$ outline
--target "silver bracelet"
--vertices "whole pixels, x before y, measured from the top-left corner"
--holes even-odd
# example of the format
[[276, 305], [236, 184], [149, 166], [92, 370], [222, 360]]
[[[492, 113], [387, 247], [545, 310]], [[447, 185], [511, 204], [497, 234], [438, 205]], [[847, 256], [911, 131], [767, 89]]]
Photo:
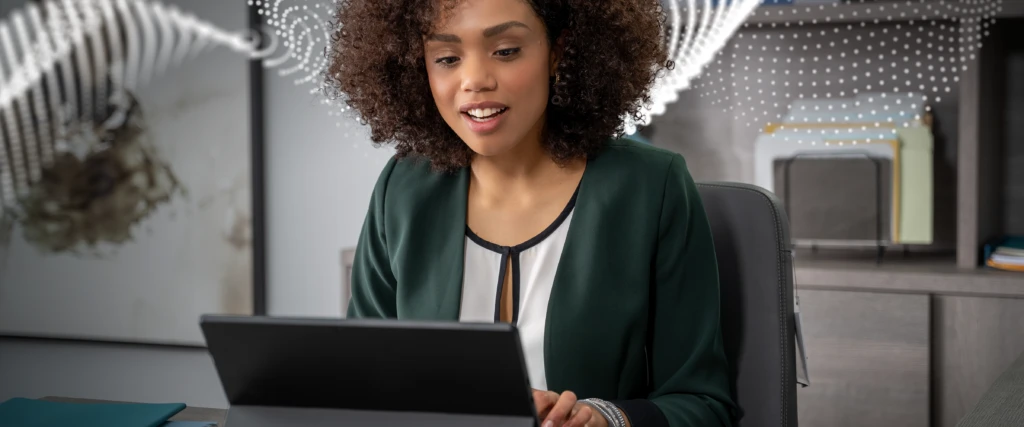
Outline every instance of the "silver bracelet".
[[609, 402], [601, 399], [590, 398], [581, 400], [580, 402], [588, 404], [593, 407], [605, 418], [608, 423], [609, 427], [626, 427], [626, 421], [621, 411], [616, 406]]
[[597, 399], [584, 399], [579, 402], [587, 404], [590, 406], [600, 414], [607, 422], [610, 427], [615, 427], [616, 419], [613, 414], [609, 413], [606, 407], [600, 403]]

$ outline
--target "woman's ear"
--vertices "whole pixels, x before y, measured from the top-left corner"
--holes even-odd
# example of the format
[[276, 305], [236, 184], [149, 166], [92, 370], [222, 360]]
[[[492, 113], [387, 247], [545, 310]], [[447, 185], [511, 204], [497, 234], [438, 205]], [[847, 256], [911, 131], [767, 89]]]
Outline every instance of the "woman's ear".
[[551, 48], [549, 68], [550, 77], [555, 77], [556, 75], [558, 65], [561, 60], [565, 50], [565, 42], [568, 31], [564, 29], [554, 44]]

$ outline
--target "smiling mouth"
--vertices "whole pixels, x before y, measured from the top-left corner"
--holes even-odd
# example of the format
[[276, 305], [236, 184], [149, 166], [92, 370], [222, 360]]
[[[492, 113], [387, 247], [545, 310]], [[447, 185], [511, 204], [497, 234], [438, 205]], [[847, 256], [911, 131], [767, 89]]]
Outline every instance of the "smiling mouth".
[[478, 122], [485, 122], [493, 119], [505, 113], [508, 109], [508, 106], [503, 108], [492, 108], [472, 109], [464, 113], [471, 119]]

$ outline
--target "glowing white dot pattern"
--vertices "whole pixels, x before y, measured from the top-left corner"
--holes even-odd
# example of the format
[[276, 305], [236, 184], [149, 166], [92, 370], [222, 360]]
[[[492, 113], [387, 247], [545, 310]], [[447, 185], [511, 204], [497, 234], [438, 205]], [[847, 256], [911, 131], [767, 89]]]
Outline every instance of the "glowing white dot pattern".
[[667, 4], [670, 24], [668, 38], [668, 57], [675, 63], [673, 68], [657, 78], [651, 92], [651, 103], [640, 112], [642, 116], [638, 121], [631, 117], [624, 118], [624, 129], [627, 134], [635, 132], [636, 127], [649, 124], [653, 117], [664, 113], [668, 105], [678, 100], [679, 92], [689, 88], [692, 81], [699, 76], [754, 10], [761, 4], [762, 0], [662, 0], [662, 4]]
[[[976, 57], [1001, 5], [1001, 0], [906, 0], [895, 2], [851, 2], [801, 7], [761, 8], [718, 56], [708, 71], [693, 85], [699, 94], [726, 113], [736, 115], [748, 126], [761, 128], [774, 124], [786, 140], [815, 143], [830, 139], [845, 144], [891, 139], [897, 128], [923, 123], [932, 107], [955, 99], [960, 75]], [[788, 19], [785, 14], [825, 16], [807, 21]]]
[[[275, 0], [248, 0], [248, 6], [256, 8], [257, 14], [264, 18], [265, 29], [262, 35], [268, 38], [265, 53], [264, 67], [277, 69], [277, 74], [282, 77], [291, 77], [296, 85], [316, 84], [321, 72], [327, 66], [327, 58], [321, 54], [325, 44], [330, 38], [328, 20], [333, 13], [336, 6], [331, 2], [301, 2], [297, 5], [295, 1]], [[278, 50], [283, 50], [278, 56], [272, 57]], [[283, 66], [289, 62], [293, 63], [289, 66]]]
[[[329, 64], [329, 58], [322, 53], [329, 45], [331, 38], [330, 22], [339, 5], [339, 0], [247, 0], [250, 7], [256, 8], [258, 15], [263, 16], [265, 29], [262, 34], [267, 40], [265, 67], [278, 69], [277, 74], [281, 77], [290, 77], [297, 86], [310, 86], [309, 93], [316, 94], [322, 89], [323, 75]], [[342, 100], [319, 97], [320, 103], [328, 106], [327, 115], [339, 117], [336, 126], [347, 128], [346, 133], [360, 123], [357, 116]], [[289, 61], [291, 66], [281, 66]]]

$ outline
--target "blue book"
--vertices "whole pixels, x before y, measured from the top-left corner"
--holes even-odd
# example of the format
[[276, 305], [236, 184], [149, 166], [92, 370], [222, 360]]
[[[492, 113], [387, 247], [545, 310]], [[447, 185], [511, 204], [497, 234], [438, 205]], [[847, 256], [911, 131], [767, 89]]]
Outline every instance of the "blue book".
[[176, 414], [187, 406], [183, 403], [150, 404], [146, 403], [77, 403], [55, 402], [22, 398], [14, 398], [0, 404], [0, 426], [9, 427], [62, 427], [66, 426], [89, 427], [160, 427]]
[[[987, 261], [998, 255], [1013, 257], [1022, 257], [1021, 253], [1024, 253], [1024, 236], [1003, 235], [993, 239], [983, 246], [983, 261]], [[1005, 258], [1001, 261], [1007, 261]]]

